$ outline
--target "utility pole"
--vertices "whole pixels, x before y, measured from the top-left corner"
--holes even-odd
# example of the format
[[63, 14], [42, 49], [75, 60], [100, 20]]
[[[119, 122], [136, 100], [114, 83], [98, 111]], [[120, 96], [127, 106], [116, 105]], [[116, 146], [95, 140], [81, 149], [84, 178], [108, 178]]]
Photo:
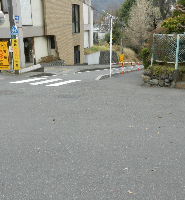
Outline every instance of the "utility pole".
[[[14, 25], [15, 25], [13, 18], [13, 9], [12, 0], [9, 0], [8, 3], [8, 9], [9, 15], [10, 29], [10, 31], [13, 26]], [[12, 60], [12, 64], [10, 70], [13, 70], [13, 53], [11, 53]], [[16, 39], [14, 37], [14, 35], [11, 35], [10, 45], [12, 45], [12, 39]]]
[[110, 16], [110, 77], [111, 79], [111, 74], [112, 68], [111, 70], [112, 66], [112, 16]]
[[[112, 68], [111, 70], [112, 66], [112, 30], [113, 26], [112, 28], [113, 21], [112, 23], [113, 17], [111, 14], [107, 13], [106, 14], [110, 16], [110, 77], [111, 79], [111, 74]], [[104, 10], [101, 11], [106, 12]]]
[[122, 22], [122, 55], [123, 53], [123, 30], [124, 26], [123, 23], [123, 19]]
[[[20, 0], [9, 0], [8, 3], [9, 16], [10, 26], [10, 31], [12, 27], [15, 26], [14, 16], [17, 15], [19, 16], [20, 20], [19, 24], [17, 30], [18, 28], [18, 35], [16, 36], [12, 35], [11, 38], [12, 39], [18, 39], [19, 45], [19, 55], [20, 63], [21, 67], [24, 67], [25, 65], [24, 47], [23, 38], [22, 21], [21, 18], [20, 1]], [[15, 74], [19, 74], [19, 70], [15, 70]], [[12, 60], [12, 71], [13, 69], [13, 58]]]

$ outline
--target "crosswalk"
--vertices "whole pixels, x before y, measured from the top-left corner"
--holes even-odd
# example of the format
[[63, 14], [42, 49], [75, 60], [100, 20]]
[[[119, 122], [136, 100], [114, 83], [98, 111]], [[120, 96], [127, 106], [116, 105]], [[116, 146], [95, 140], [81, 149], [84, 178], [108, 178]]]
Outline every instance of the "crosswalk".
[[11, 82], [9, 83], [14, 84], [28, 84], [34, 86], [41, 85], [45, 85], [47, 87], [56, 87], [72, 83], [79, 82], [82, 80], [73, 80], [63, 81], [63, 79], [57, 78], [48, 79], [48, 77], [41, 77], [39, 78], [31, 78], [19, 81]]
[[[107, 74], [103, 73], [111, 69], [99, 69], [90, 71], [88, 70], [84, 71], [80, 71], [69, 75], [71, 76], [67, 78], [70, 80], [65, 80], [67, 79], [63, 76], [66, 75], [65, 77], [68, 77], [66, 76], [70, 74], [60, 74], [59, 75], [55, 74], [49, 76], [49, 75], [44, 76], [44, 73], [42, 76], [38, 75], [41, 77], [29, 77], [26, 79], [21, 80], [12, 82], [8, 82], [11, 84], [27, 84], [31, 86], [37, 86], [42, 85], [48, 87], [57, 87], [62, 86], [73, 83], [82, 81], [83, 80], [91, 80], [91, 79], [96, 80], [100, 80], [96, 78], [103, 75], [102, 74], [106, 76]], [[124, 72], [129, 72], [133, 70], [138, 70], [143, 69], [143, 66], [141, 65], [137, 66], [123, 67], [116, 68], [112, 67], [112, 75], [115, 74], [124, 74]], [[91, 72], [93, 73], [89, 76], [82, 76], [81, 74], [83, 73], [86, 72], [89, 74], [89, 72]], [[83, 79], [81, 80], [78, 80], [78, 78], [81, 79]], [[98, 72], [102, 71], [101, 72], [101, 73]], [[66, 79], [64, 80], [62, 78]], [[73, 77], [75, 76], [75, 78]], [[74, 78], [74, 81], [73, 79]]]

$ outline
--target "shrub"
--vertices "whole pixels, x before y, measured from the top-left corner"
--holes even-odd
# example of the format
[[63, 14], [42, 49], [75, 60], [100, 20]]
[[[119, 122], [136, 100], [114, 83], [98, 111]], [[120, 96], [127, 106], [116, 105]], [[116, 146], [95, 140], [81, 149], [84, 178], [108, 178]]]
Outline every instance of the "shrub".
[[177, 4], [181, 4], [181, 5], [185, 6], [185, 0], [178, 0], [177, 3]]
[[161, 27], [167, 28], [170, 29], [166, 32], [169, 33], [174, 33], [172, 32], [179, 33], [183, 33], [185, 30], [184, 26], [185, 24], [185, 14], [181, 14], [181, 15], [176, 16], [172, 18], [171, 17], [166, 19], [161, 23]]
[[184, 65], [180, 65], [178, 68], [180, 72], [180, 76], [181, 75], [185, 73], [185, 66]]
[[175, 69], [175, 67], [162, 65], [157, 65], [153, 67], [153, 75], [158, 76], [162, 75], [160, 74], [165, 74], [170, 75]]
[[149, 50], [147, 48], [143, 48], [140, 53], [140, 56], [143, 62], [144, 68], [145, 69], [147, 69], [149, 67], [150, 63], [149, 58], [148, 58], [150, 54]]
[[38, 61], [41, 63], [49, 63], [55, 61], [59, 60], [58, 59], [58, 57], [54, 57], [53, 55], [48, 55], [50, 56], [40, 57], [42, 58]]

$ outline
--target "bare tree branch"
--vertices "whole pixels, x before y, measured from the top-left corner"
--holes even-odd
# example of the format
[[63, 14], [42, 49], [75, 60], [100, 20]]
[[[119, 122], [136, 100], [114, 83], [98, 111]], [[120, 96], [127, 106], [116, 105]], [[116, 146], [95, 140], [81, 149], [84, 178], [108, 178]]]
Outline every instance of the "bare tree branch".
[[185, 7], [182, 5], [177, 5], [176, 3], [175, 7], [175, 11], [179, 11], [183, 13], [185, 13]]
[[137, 3], [132, 6], [131, 11], [129, 16], [128, 25], [126, 32], [126, 37], [127, 37], [129, 41], [129, 45], [139, 50], [140, 51], [144, 46], [147, 40], [150, 33], [153, 29], [154, 23], [154, 19], [156, 19], [155, 15], [156, 15], [157, 10], [154, 9], [151, 1], [145, 0], [138, 0], [135, 2]]
[[180, 28], [181, 28], [185, 29], [185, 25], [179, 24], [175, 27]]

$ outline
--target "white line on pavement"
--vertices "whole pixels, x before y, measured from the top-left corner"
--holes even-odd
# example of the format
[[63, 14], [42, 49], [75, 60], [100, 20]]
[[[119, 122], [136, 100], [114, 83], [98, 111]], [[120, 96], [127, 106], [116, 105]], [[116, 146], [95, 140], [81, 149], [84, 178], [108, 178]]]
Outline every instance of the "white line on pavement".
[[12, 82], [9, 83], [16, 83], [17, 84], [22, 83], [26, 83], [40, 80], [44, 80], [48, 78], [33, 78], [35, 79], [29, 79], [20, 81]]
[[62, 80], [63, 79], [50, 79], [52, 80], [47, 80], [39, 82], [31, 83], [29, 84], [32, 85], [37, 85], [41, 84], [50, 83]]
[[53, 84], [47, 85], [46, 86], [52, 87], [53, 86], [54, 87], [64, 85], [70, 83], [77, 82], [78, 81], [82, 81], [80, 80], [68, 80], [70, 81], [66, 81]]

